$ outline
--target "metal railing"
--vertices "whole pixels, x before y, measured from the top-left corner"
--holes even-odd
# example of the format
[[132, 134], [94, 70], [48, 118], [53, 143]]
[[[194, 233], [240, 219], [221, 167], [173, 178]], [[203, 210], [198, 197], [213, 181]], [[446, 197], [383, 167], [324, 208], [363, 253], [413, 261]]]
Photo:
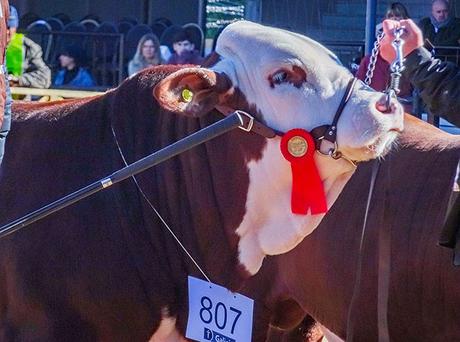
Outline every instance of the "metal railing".
[[355, 61], [356, 58], [361, 59], [364, 55], [364, 51], [365, 45], [364, 41], [342, 41], [322, 40], [321, 43], [337, 55], [337, 56], [344, 66], [352, 70], [352, 65]]
[[61, 89], [41, 89], [37, 88], [15, 87], [11, 87], [11, 93], [14, 95], [18, 95], [30, 97], [32, 96], [43, 97], [49, 97], [50, 100], [56, 99], [77, 98], [81, 98], [94, 96], [103, 94], [105, 93], [101, 91], [89, 90], [83, 90]]

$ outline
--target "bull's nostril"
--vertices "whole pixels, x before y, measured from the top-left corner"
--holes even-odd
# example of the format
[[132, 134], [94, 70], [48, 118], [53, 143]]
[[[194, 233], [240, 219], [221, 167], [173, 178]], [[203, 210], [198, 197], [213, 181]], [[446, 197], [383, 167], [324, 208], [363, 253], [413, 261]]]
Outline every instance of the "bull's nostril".
[[377, 102], [376, 105], [376, 109], [381, 112], [386, 112], [387, 109], [385, 103], [379, 102]]
[[387, 108], [387, 104], [386, 99], [380, 99], [380, 100], [376, 102], [375, 107], [379, 112], [386, 114], [393, 114], [397, 112], [397, 102], [396, 102], [392, 100], [389, 103]]

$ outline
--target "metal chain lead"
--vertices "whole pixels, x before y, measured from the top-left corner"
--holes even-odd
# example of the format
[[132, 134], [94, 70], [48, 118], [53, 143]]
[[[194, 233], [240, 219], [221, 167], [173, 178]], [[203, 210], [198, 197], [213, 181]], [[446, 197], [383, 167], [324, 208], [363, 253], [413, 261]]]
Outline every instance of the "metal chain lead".
[[377, 35], [377, 39], [374, 43], [374, 47], [373, 47], [370, 59], [366, 73], [365, 81], [364, 81], [366, 85], [370, 85], [371, 83], [378, 55], [381, 41], [384, 36], [384, 32], [382, 31]]
[[391, 98], [395, 97], [399, 94], [400, 90], [400, 80], [402, 75], [402, 71], [405, 69], [404, 64], [405, 58], [404, 60], [403, 49], [404, 41], [401, 37], [404, 32], [404, 27], [401, 27], [394, 30], [395, 39], [393, 40], [392, 45], [395, 50], [396, 54], [395, 60], [391, 63], [390, 67], [391, 73], [391, 77], [390, 84], [386, 92], [387, 93], [386, 104], [386, 109], [389, 110], [390, 106]]
[[405, 58], [404, 60], [403, 50], [404, 40], [401, 39], [401, 35], [402, 35], [404, 31], [404, 26], [395, 30], [395, 38], [392, 43], [393, 48], [394, 47], [396, 54], [395, 60], [393, 62], [390, 67], [391, 72], [391, 76], [390, 89], [394, 89], [397, 95], [400, 91], [399, 84], [402, 71], [405, 69], [404, 64]]

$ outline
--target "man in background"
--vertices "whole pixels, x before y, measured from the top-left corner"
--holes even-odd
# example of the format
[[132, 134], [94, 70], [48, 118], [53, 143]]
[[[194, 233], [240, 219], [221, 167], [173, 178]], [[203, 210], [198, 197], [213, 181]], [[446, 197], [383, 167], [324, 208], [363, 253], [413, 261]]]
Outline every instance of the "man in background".
[[17, 11], [11, 5], [11, 12], [15, 13], [14, 20], [9, 21], [10, 40], [6, 54], [6, 64], [9, 75], [9, 82], [11, 86], [16, 86], [38, 88], [48, 88], [51, 83], [51, 71], [42, 58], [43, 54], [41, 46], [23, 34], [16, 32], [19, 22]]
[[430, 42], [424, 45], [430, 49], [434, 46], [459, 46], [460, 32], [460, 19], [450, 15], [448, 0], [434, 0], [432, 3], [431, 16], [423, 18], [420, 22], [419, 25], [425, 39]]
[[195, 45], [193, 44], [191, 39], [185, 30], [182, 29], [173, 35], [173, 48], [174, 52], [170, 58], [167, 64], [191, 64], [200, 65], [203, 61], [199, 51], [195, 49]]

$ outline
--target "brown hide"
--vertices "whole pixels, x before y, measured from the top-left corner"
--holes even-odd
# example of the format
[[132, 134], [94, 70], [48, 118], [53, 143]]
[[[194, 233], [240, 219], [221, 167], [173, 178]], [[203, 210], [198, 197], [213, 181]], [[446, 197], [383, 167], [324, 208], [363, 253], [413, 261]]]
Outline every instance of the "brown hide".
[[[201, 276], [140, 195], [132, 180], [127, 180], [48, 217], [0, 241], [0, 341], [146, 341], [159, 326], [162, 312], [166, 307], [171, 316], [176, 316], [178, 330], [184, 334], [187, 316], [187, 275]], [[126, 81], [117, 89], [99, 97], [46, 104], [19, 103], [14, 106], [14, 118], [0, 177], [0, 224], [4, 224], [107, 175], [123, 166], [111, 129], [112, 125], [126, 158], [132, 162], [221, 118], [218, 114], [212, 113], [200, 119], [182, 117], [160, 109], [152, 95], [154, 84], [179, 67], [168, 66], [148, 70]], [[138, 180], [143, 190], [181, 240], [215, 282], [235, 288], [240, 286], [236, 261], [236, 237], [234, 231], [243, 218], [249, 180], [245, 162], [258, 157], [265, 142], [262, 138], [236, 130], [198, 147], [139, 175]], [[257, 327], [262, 331], [254, 335], [264, 336], [267, 324], [265, 316]], [[264, 310], [256, 304], [257, 312]]]
[[[363, 251], [362, 282], [351, 314], [354, 327], [354, 341], [377, 341], [377, 317], [378, 229], [385, 229], [391, 233], [391, 266], [388, 315], [391, 341], [455, 341], [460, 335], [460, 270], [452, 265], [452, 250], [439, 246], [438, 241], [444, 221], [455, 173], [460, 157], [460, 137], [447, 134], [429, 125], [411, 117], [406, 117], [406, 127], [397, 147], [382, 162], [371, 204]], [[277, 268], [277, 284], [283, 284], [278, 294], [282, 298], [288, 297], [298, 302], [303, 309], [336, 334], [346, 339], [347, 316], [356, 276], [360, 239], [371, 174], [371, 162], [360, 166], [331, 210], [314, 233], [308, 237], [290, 253], [272, 258], [265, 265], [266, 269]]]

